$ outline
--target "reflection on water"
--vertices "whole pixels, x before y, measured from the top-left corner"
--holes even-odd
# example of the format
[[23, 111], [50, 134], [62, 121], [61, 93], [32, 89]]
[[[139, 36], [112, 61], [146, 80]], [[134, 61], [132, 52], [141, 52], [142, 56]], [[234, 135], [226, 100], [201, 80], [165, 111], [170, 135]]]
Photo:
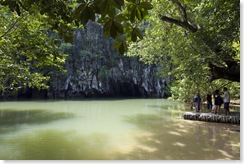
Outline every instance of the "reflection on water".
[[182, 114], [186, 109], [183, 105], [176, 102], [159, 99], [135, 99], [133, 100], [116, 100], [98, 101], [94, 100], [86, 101], [75, 101], [9, 102], [0, 102], [0, 159], [6, 160], [9, 159], [97, 159], [149, 160], [185, 160], [197, 159], [204, 160], [220, 159], [231, 160], [240, 160], [240, 125], [201, 122], [186, 120], [180, 118]]
[[7, 151], [1, 152], [3, 159], [7, 158], [14, 159], [45, 159], [49, 160], [68, 159], [70, 160], [75, 159], [107, 159], [106, 152], [106, 148], [105, 146], [108, 139], [106, 135], [97, 133], [90, 136], [75, 136], [73, 131], [46, 130], [42, 131], [38, 131], [34, 133], [24, 135], [17, 138], [19, 139], [13, 138], [10, 139], [5, 143], [7, 148], [8, 147]]
[[45, 123], [59, 119], [63, 119], [68, 118], [74, 116], [74, 114], [69, 113], [65, 113], [61, 112], [53, 113], [39, 109], [40, 110], [25, 110], [5, 109], [0, 111], [0, 116], [1, 120], [0, 121], [0, 125], [4, 125], [13, 126], [11, 125], [26, 123], [31, 124], [36, 123], [34, 124], [41, 123]]

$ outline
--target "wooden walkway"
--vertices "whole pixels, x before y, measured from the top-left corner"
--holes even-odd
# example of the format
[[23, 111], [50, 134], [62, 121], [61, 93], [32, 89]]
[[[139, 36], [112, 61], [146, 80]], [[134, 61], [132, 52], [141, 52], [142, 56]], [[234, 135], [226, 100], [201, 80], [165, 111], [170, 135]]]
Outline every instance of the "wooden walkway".
[[182, 118], [189, 120], [193, 120], [209, 122], [214, 122], [225, 123], [240, 124], [240, 113], [238, 112], [231, 112], [231, 114], [226, 116], [227, 115], [209, 113], [193, 112], [187, 112], [183, 114]]

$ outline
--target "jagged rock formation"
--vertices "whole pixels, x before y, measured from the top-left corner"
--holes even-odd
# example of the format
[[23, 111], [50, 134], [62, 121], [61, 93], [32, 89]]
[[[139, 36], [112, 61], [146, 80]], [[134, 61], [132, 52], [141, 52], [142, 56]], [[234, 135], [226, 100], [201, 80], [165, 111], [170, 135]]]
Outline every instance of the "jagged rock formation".
[[87, 97], [104, 97], [102, 96], [111, 97], [163, 97], [163, 89], [166, 85], [166, 81], [155, 77], [159, 69], [158, 65], [146, 65], [139, 61], [135, 58], [131, 58], [118, 54], [114, 48], [112, 48], [113, 40], [109, 38], [104, 37], [102, 28], [97, 24], [90, 21], [84, 30], [76, 29], [74, 41], [72, 45], [68, 46], [65, 50], [69, 55], [68, 59], [67, 59], [65, 68], [67, 72], [66, 76], [62, 76], [52, 77], [48, 94], [48, 98], [64, 98]]

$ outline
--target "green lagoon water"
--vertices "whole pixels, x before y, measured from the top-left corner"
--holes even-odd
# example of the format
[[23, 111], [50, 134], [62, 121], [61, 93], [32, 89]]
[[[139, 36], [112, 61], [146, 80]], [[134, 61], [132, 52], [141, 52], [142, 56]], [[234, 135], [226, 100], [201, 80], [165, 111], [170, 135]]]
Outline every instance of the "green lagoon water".
[[217, 159], [230, 160], [240, 160], [240, 125], [215, 123], [185, 120], [180, 117], [188, 108], [178, 102], [160, 99], [119, 99], [117, 100], [103, 100], [49, 101], [22, 101], [0, 102], [0, 160], [52, 160], [50, 159], [65, 160], [213, 160]]

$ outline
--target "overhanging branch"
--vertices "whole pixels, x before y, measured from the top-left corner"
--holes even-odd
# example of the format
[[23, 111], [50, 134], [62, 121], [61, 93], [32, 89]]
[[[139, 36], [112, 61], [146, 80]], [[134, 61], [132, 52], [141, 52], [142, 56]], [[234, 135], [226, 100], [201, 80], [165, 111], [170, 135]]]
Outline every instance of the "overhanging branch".
[[4, 37], [9, 33], [17, 28], [17, 24], [22, 20], [20, 19], [23, 19], [28, 15], [26, 14], [19, 16], [13, 23], [9, 25], [8, 29], [1, 35], [0, 34], [0, 39]]
[[180, 2], [176, 2], [176, 4], [177, 4], [179, 8], [179, 12], [182, 17], [184, 22], [187, 22], [188, 21], [187, 16], [186, 10], [186, 6], [181, 4]]
[[10, 32], [16, 25], [19, 21], [20, 20], [20, 16], [17, 20], [16, 18], [16, 21], [12, 23], [9, 27], [0, 37], [0, 40], [2, 38]]
[[160, 19], [163, 21], [174, 24], [188, 30], [188, 31], [193, 32], [197, 32], [198, 29], [195, 27], [191, 25], [186, 21], [182, 21], [175, 19], [165, 16], [164, 16], [160, 14], [159, 15]]

